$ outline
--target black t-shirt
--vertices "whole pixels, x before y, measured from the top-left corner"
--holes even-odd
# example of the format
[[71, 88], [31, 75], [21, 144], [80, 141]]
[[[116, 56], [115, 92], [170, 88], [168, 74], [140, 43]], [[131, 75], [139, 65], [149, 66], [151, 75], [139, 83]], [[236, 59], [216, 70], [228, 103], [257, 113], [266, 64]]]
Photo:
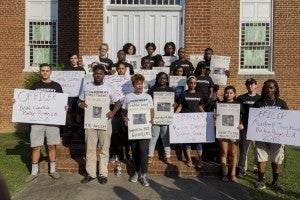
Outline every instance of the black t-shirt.
[[274, 109], [283, 109], [288, 110], [288, 107], [285, 101], [279, 98], [277, 98], [273, 100], [267, 100], [263, 98], [260, 99], [254, 103], [253, 107], [255, 108], [259, 108]]
[[106, 67], [106, 69], [110, 71], [114, 65], [112, 60], [108, 58], [101, 58], [99, 55], [99, 59], [100, 63], [98, 64], [103, 65]]
[[239, 96], [238, 95], [237, 101], [241, 103], [243, 107], [244, 113], [242, 120], [244, 127], [244, 129], [247, 129], [248, 123], [249, 114], [249, 110], [252, 106], [253, 108], [254, 103], [261, 98], [261, 96], [257, 94], [255, 96], [251, 96], [247, 93], [244, 94]]
[[156, 54], [155, 56], [150, 57], [149, 55], [145, 56], [140, 60], [143, 60], [145, 58], [149, 58], [150, 59], [151, 67], [155, 67], [158, 66], [158, 61], [162, 60], [162, 56], [160, 54]]
[[188, 76], [192, 74], [195, 69], [192, 63], [189, 61], [185, 59], [186, 60], [177, 60], [171, 63], [170, 68], [170, 72], [172, 71], [173, 73], [171, 74], [175, 74], [175, 70], [177, 66], [182, 66], [185, 72], [186, 76]]
[[209, 98], [210, 93], [210, 89], [214, 87], [214, 84], [212, 78], [208, 76], [197, 76], [197, 80], [196, 91], [197, 91], [202, 94], [203, 98]]
[[191, 93], [187, 90], [186, 90], [181, 94], [180, 95], [178, 100], [178, 104], [182, 104], [182, 108], [181, 113], [187, 113], [200, 112], [199, 107], [201, 105], [203, 105], [202, 95], [198, 92], [196, 91], [193, 93]]
[[52, 92], [63, 93], [63, 92], [62, 88], [60, 84], [54, 81], [52, 81], [48, 83], [46, 83], [42, 81], [37, 81], [39, 82], [34, 83], [31, 88], [31, 90], [35, 90], [47, 92]]
[[126, 62], [120, 62], [122, 61], [116, 63], [113, 65], [117, 66], [119, 63], [123, 63], [127, 69], [128, 67], [129, 69], [129, 74], [132, 75], [134, 74], [134, 70], [132, 65], [131, 64]]
[[174, 92], [175, 94], [175, 90], [171, 87], [167, 86], [163, 88], [162, 87], [154, 86], [156, 85], [152, 86], [148, 91], [148, 93], [153, 99], [153, 93], [156, 92]]

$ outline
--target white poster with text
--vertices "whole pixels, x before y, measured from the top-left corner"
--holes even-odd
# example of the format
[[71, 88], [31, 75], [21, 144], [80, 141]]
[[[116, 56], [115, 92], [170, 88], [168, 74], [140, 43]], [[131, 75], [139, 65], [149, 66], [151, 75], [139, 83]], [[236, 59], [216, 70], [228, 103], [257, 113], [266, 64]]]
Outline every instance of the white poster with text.
[[100, 63], [99, 56], [100, 55], [85, 55], [83, 56], [82, 57], [82, 63], [83, 61], [84, 68], [87, 74], [92, 74], [93, 72], [92, 66], [90, 65], [94, 62], [96, 62]]
[[273, 143], [292, 145], [296, 146], [300, 146], [300, 126], [299, 122], [300, 116], [300, 111], [292, 110], [262, 109], [264, 108], [250, 108], [248, 124], [247, 137], [248, 140], [259, 141]]
[[221, 85], [226, 85], [227, 83], [226, 69], [227, 70], [229, 70], [230, 61], [230, 57], [226, 56], [224, 56], [212, 55], [211, 60], [210, 68], [211, 72], [210, 75], [214, 83], [214, 84]]
[[153, 93], [154, 107], [154, 124], [159, 125], [168, 125], [172, 123], [174, 114], [174, 106], [173, 108], [174, 100], [174, 96], [175, 96], [174, 92], [155, 92]]
[[215, 142], [214, 124], [213, 113], [211, 112], [206, 113], [202, 113], [198, 112], [200, 113], [175, 113], [174, 115], [173, 124], [169, 125], [170, 143], [208, 143]]
[[17, 122], [37, 124], [65, 125], [66, 117], [66, 112], [65, 107], [67, 104], [68, 98], [68, 94], [63, 93], [47, 92], [36, 90], [14, 89], [14, 101], [12, 115], [12, 122]]
[[150, 109], [147, 101], [146, 103], [133, 102], [128, 105], [128, 120], [129, 118], [128, 125], [128, 138], [129, 140], [140, 139], [150, 139], [152, 136], [150, 119]]
[[108, 120], [106, 116], [106, 114], [110, 111], [109, 108], [109, 96], [108, 92], [94, 91], [90, 91], [86, 93], [85, 94], [85, 103], [87, 104], [87, 108], [85, 108], [84, 121], [84, 128], [89, 129], [96, 129], [107, 130]]
[[239, 139], [239, 131], [238, 127], [240, 123], [240, 104], [236, 103], [218, 103], [217, 105], [217, 109], [216, 130], [216, 138], [225, 139]]

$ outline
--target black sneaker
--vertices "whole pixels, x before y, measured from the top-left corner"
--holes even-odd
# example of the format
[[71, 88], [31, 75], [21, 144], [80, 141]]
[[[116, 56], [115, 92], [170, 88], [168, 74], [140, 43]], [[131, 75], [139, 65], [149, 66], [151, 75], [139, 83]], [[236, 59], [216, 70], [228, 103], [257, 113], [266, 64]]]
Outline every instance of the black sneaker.
[[266, 189], [266, 185], [264, 181], [260, 181], [256, 183], [255, 186], [258, 190], [262, 190]]
[[106, 184], [108, 180], [107, 177], [100, 176], [99, 179], [100, 184]]
[[283, 191], [281, 184], [277, 181], [275, 182], [273, 182], [271, 186], [272, 189], [278, 191]]
[[94, 180], [96, 178], [94, 178], [89, 175], [88, 175], [80, 182], [83, 184], [89, 183], [90, 182]]

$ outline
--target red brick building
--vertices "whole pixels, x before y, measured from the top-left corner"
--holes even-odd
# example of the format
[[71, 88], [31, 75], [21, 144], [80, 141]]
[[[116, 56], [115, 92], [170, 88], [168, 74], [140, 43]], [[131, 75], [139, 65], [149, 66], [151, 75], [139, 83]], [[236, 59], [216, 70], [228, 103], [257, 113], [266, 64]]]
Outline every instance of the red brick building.
[[98, 53], [99, 44], [106, 41], [111, 47], [110, 55], [115, 55], [115, 50], [120, 49], [125, 42], [131, 42], [137, 46], [139, 55], [145, 53], [143, 45], [149, 42], [155, 42], [158, 47], [158, 53], [162, 51], [164, 43], [173, 40], [176, 44], [177, 48], [182, 46], [186, 47], [188, 54], [201, 54], [206, 47], [213, 47], [215, 55], [225, 55], [231, 57], [230, 69], [231, 75], [227, 84], [236, 86], [239, 94], [245, 92], [244, 83], [246, 78], [253, 77], [258, 80], [260, 89], [264, 80], [271, 78], [276, 79], [279, 83], [282, 98], [286, 100], [290, 109], [300, 110], [300, 89], [298, 89], [300, 70], [300, 11], [300, 1], [296, 0], [287, 1], [281, 0], [234, 0], [230, 1], [212, 0], [123, 0], [92, 0], [88, 1], [28, 0], [24, 1], [14, 0], [2, 0], [0, 6], [0, 21], [1, 25], [0, 34], [1, 49], [0, 66], [0, 92], [3, 100], [0, 105], [1, 113], [0, 132], [10, 132], [16, 130], [15, 124], [11, 122], [13, 88], [22, 88], [25, 76], [37, 69], [38, 63], [48, 61], [54, 64], [68, 64], [68, 52], [78, 52], [80, 56]]

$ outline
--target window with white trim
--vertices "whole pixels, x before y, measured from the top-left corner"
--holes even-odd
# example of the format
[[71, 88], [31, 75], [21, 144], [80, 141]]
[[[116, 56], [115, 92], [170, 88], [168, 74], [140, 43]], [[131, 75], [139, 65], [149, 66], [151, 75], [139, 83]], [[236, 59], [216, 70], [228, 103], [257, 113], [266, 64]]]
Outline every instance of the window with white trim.
[[259, 74], [272, 73], [272, 0], [241, 0], [240, 13], [240, 55], [239, 70], [239, 74]]
[[181, 0], [111, 0], [110, 3], [111, 4], [118, 4], [131, 5], [135, 4], [136, 5], [179, 5], [181, 4]]
[[25, 40], [26, 44], [25, 51], [25, 71], [37, 71], [40, 64], [44, 63], [48, 63], [55, 67], [57, 66], [58, 44], [58, 28], [57, 5], [57, 1], [49, 0], [26, 0], [26, 23]]

